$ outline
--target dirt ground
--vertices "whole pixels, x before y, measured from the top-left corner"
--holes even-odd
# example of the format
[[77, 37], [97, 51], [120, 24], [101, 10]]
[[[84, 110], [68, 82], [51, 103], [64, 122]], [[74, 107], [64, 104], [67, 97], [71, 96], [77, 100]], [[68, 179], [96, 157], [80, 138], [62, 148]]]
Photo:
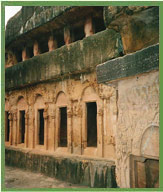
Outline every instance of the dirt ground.
[[6, 166], [5, 169], [5, 187], [7, 188], [20, 189], [39, 188], [89, 188], [86, 186], [81, 186], [74, 184], [73, 184], [66, 182], [61, 181], [54, 178], [48, 177], [42, 174], [38, 173], [34, 173], [20, 169]]

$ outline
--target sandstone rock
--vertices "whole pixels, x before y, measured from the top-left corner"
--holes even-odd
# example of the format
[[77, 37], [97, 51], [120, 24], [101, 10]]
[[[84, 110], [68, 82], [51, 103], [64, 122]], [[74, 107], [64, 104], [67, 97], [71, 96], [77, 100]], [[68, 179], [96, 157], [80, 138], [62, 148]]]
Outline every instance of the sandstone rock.
[[122, 38], [123, 46], [125, 54], [129, 53], [134, 52], [143, 48], [159, 42], [159, 8], [157, 7], [149, 7], [145, 6], [141, 7], [134, 6], [130, 7], [114, 7], [110, 6], [104, 8], [104, 19], [106, 27], [115, 29], [116, 31], [120, 32]]

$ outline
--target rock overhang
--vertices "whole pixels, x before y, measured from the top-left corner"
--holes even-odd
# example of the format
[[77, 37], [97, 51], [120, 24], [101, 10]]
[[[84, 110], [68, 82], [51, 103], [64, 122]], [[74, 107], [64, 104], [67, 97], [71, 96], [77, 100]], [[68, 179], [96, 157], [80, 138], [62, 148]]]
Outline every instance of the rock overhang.
[[90, 15], [97, 17], [101, 16], [103, 13], [103, 7], [99, 6], [60, 6], [27, 6], [29, 7], [24, 6], [16, 15], [9, 20], [7, 24], [6, 29], [5, 41], [6, 49], [12, 49], [16, 46], [19, 46], [27, 41], [38, 36], [38, 33], [40, 33], [40, 36], [47, 33], [51, 31], [56, 31], [54, 32], [61, 30], [67, 25], [72, 25], [75, 23], [77, 24], [87, 16]]
[[63, 46], [51, 52], [48, 52], [34, 57], [30, 59], [13, 66], [6, 69], [5, 76], [5, 84], [6, 90], [16, 89], [22, 87], [49, 80], [53, 79], [57, 79], [70, 74], [76, 74], [86, 72], [90, 70], [95, 70], [96, 65], [97, 65], [113, 58], [117, 57], [121, 54], [122, 50], [121, 39], [120, 35], [113, 30], [105, 30], [94, 35], [83, 39], [83, 40], [75, 42], [71, 44]]

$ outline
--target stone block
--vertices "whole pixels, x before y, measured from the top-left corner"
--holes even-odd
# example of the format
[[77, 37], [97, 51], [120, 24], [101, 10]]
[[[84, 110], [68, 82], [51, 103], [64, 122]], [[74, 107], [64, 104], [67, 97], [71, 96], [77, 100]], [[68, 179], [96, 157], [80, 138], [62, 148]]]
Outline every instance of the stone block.
[[159, 68], [159, 45], [157, 44], [152, 46], [151, 46], [140, 51], [134, 52], [136, 53], [125, 55], [127, 56], [120, 57], [116, 59], [111, 60], [102, 64], [98, 65], [96, 69], [98, 83], [103, 83], [109, 81], [136, 75], [146, 72], [148, 72]]

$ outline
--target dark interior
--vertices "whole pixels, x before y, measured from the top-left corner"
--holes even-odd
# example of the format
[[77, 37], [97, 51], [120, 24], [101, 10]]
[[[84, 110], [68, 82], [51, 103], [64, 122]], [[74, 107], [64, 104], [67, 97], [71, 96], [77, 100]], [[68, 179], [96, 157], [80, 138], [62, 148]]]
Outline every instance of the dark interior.
[[40, 110], [38, 110], [39, 116], [39, 145], [44, 145], [44, 121], [43, 114], [44, 110], [42, 109]]
[[59, 146], [62, 147], [67, 147], [67, 107], [63, 107], [61, 108], [60, 109], [60, 139]]
[[5, 112], [6, 118], [6, 136], [5, 140], [8, 141], [9, 141], [10, 128], [9, 117], [9, 112]]
[[20, 143], [24, 143], [24, 142], [25, 136], [24, 138], [25, 134], [25, 111], [20, 111], [20, 132], [21, 134]]
[[96, 102], [89, 102], [91, 103], [86, 103], [87, 109], [87, 147], [97, 147], [97, 107]]

